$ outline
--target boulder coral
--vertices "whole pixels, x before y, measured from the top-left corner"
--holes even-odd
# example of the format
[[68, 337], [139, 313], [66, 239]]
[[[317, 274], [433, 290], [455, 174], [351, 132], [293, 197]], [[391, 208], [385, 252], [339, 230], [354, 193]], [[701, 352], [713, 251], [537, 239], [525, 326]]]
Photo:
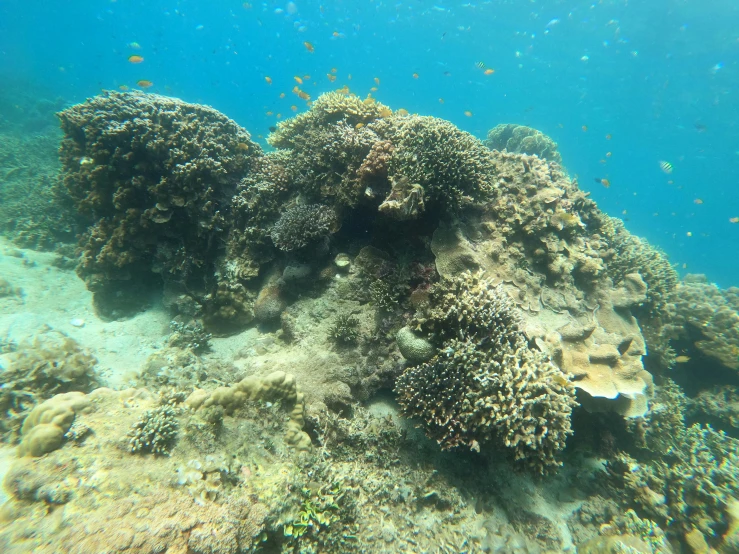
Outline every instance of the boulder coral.
[[488, 131], [485, 145], [490, 149], [537, 156], [543, 159], [561, 164], [562, 160], [556, 143], [550, 137], [535, 129], [523, 125], [509, 124], [500, 124]]
[[216, 246], [227, 228], [231, 197], [239, 180], [247, 174], [254, 160], [261, 155], [261, 150], [244, 129], [212, 108], [152, 94], [107, 92], [58, 113], [64, 135], [60, 150], [64, 184], [79, 211], [91, 226], [81, 242], [83, 253], [78, 273], [97, 297], [99, 309], [105, 310], [104, 297], [129, 283], [156, 278], [200, 289], [218, 253]]
[[567, 377], [542, 353], [530, 348], [521, 330], [519, 313], [502, 288], [491, 286], [479, 276], [466, 273], [456, 278], [444, 280], [431, 289], [429, 307], [416, 313], [413, 326], [441, 348], [428, 362], [407, 368], [397, 381], [398, 399], [404, 413], [421, 420], [428, 435], [439, 443], [444, 450], [464, 445], [476, 451], [501, 443], [512, 450], [516, 460], [543, 472], [559, 465], [556, 456], [564, 447], [567, 436], [571, 434], [570, 415], [575, 404], [574, 388]]

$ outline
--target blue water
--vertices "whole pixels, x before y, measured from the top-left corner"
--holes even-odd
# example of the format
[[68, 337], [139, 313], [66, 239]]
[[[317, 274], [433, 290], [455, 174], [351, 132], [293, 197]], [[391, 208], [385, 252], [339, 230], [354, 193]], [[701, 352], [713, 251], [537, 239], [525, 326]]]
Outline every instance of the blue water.
[[[436, 2], [318, 1], [277, 2], [120, 0], [59, 2], [4, 0], [0, 3], [0, 75], [5, 83], [21, 82], [72, 102], [145, 79], [155, 83], [148, 90], [214, 106], [245, 126], [260, 142], [277, 120], [307, 107], [292, 91], [295, 76], [311, 76], [301, 88], [313, 96], [345, 85], [364, 97], [379, 78], [375, 97], [392, 107], [442, 117], [483, 139], [490, 128], [503, 121], [529, 125], [549, 134], [559, 143], [566, 168], [609, 214], [625, 218], [627, 227], [666, 251], [681, 272], [702, 272], [723, 286], [739, 285], [739, 225], [728, 220], [739, 215], [739, 64], [739, 4], [734, 0], [660, 0]], [[668, 160], [675, 169], [670, 176], [661, 171], [659, 161]], [[143, 55], [144, 63], [130, 64], [130, 54]], [[608, 178], [610, 189], [595, 183], [596, 178]], [[485, 76], [477, 61], [496, 72]], [[315, 46], [311, 54], [303, 44], [306, 40]], [[336, 68], [335, 83], [325, 76]]]

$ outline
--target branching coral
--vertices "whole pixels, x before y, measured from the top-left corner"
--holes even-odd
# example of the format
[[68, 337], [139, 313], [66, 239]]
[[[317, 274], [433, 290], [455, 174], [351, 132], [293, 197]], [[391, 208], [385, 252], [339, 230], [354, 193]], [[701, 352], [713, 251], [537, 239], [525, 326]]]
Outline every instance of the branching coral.
[[321, 205], [298, 205], [286, 210], [272, 228], [270, 235], [276, 246], [282, 251], [292, 251], [306, 246], [317, 239], [327, 236], [336, 230], [337, 222], [336, 214], [331, 208]]
[[661, 525], [671, 534], [686, 535], [698, 529], [710, 544], [717, 546], [730, 521], [729, 505], [739, 492], [739, 441], [709, 427], [696, 424], [688, 426], [685, 421], [686, 399], [677, 385], [669, 381], [658, 392], [656, 402], [642, 425], [643, 447], [636, 460], [623, 453], [609, 463], [609, 471], [617, 486], [626, 488], [635, 508]]
[[254, 158], [261, 156], [261, 150], [237, 124], [211, 108], [151, 94], [109, 92], [58, 113], [65, 137], [60, 148], [64, 183], [79, 211], [92, 225], [83, 242], [83, 258], [77, 271], [95, 293], [106, 291], [116, 281], [146, 278], [155, 273], [167, 280], [203, 286], [201, 271], [211, 267], [217, 250], [214, 246], [228, 224], [226, 216], [236, 184], [249, 170]]
[[178, 424], [175, 409], [171, 406], [165, 405], [145, 412], [139, 421], [134, 424], [128, 434], [130, 451], [134, 453], [139, 452], [149, 452], [156, 454], [168, 455], [177, 436]]
[[357, 317], [350, 314], [343, 314], [338, 316], [332, 325], [329, 330], [329, 337], [338, 344], [345, 345], [357, 343], [360, 335], [359, 328], [359, 320]]
[[557, 149], [557, 144], [551, 138], [537, 130], [527, 126], [512, 124], [499, 124], [488, 132], [485, 144], [488, 148], [501, 151], [505, 150], [509, 152], [536, 155], [541, 158], [561, 164], [562, 162], [561, 156]]
[[573, 384], [541, 353], [531, 349], [519, 327], [519, 313], [502, 288], [492, 288], [479, 276], [466, 273], [433, 286], [430, 295], [429, 308], [418, 313], [413, 322], [417, 330], [425, 333], [442, 348], [429, 362], [407, 369], [397, 382], [398, 399], [405, 414], [422, 420], [428, 435], [446, 449], [464, 445], [478, 451], [484, 443], [495, 440], [512, 449], [516, 459], [542, 472], [558, 465], [555, 455], [564, 448], [566, 437], [571, 434], [570, 415], [575, 404]]

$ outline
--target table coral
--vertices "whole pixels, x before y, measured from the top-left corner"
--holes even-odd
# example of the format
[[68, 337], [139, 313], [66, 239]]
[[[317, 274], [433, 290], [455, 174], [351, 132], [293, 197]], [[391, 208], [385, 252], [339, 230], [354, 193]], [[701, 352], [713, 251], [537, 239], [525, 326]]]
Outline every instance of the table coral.
[[485, 144], [488, 148], [501, 151], [505, 150], [512, 153], [519, 153], [531, 155], [536, 155], [540, 158], [562, 164], [561, 156], [557, 149], [557, 144], [548, 136], [535, 129], [523, 125], [509, 124], [500, 124], [488, 131]]
[[[227, 228], [230, 199], [239, 180], [246, 175], [261, 150], [244, 129], [212, 108], [152, 94], [107, 92], [58, 113], [64, 136], [60, 150], [64, 183], [79, 212], [88, 219], [91, 226], [82, 242], [83, 254], [78, 272], [100, 300], [124, 281], [150, 279], [157, 274], [164, 280], [202, 287], [218, 251], [214, 246]], [[98, 308], [106, 309], [104, 303], [98, 302]]]
[[497, 440], [513, 450], [516, 459], [542, 472], [558, 465], [555, 455], [564, 448], [567, 436], [571, 434], [570, 415], [575, 403], [573, 386], [565, 375], [541, 353], [531, 349], [520, 329], [520, 315], [504, 291], [491, 286], [478, 276], [467, 273], [452, 279], [447, 279], [431, 288], [429, 307], [416, 314], [412, 325], [441, 347], [439, 353], [427, 362], [408, 368], [397, 381], [398, 400], [405, 414], [421, 419], [429, 436], [437, 440], [444, 450], [464, 445], [476, 450]]

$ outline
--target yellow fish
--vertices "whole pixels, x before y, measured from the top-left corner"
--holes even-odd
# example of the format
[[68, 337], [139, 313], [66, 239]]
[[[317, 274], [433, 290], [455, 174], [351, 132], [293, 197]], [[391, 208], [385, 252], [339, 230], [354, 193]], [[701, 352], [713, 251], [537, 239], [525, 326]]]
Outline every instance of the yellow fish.
[[678, 363], [686, 363], [691, 360], [689, 356], [682, 355], [675, 357], [675, 361]]

